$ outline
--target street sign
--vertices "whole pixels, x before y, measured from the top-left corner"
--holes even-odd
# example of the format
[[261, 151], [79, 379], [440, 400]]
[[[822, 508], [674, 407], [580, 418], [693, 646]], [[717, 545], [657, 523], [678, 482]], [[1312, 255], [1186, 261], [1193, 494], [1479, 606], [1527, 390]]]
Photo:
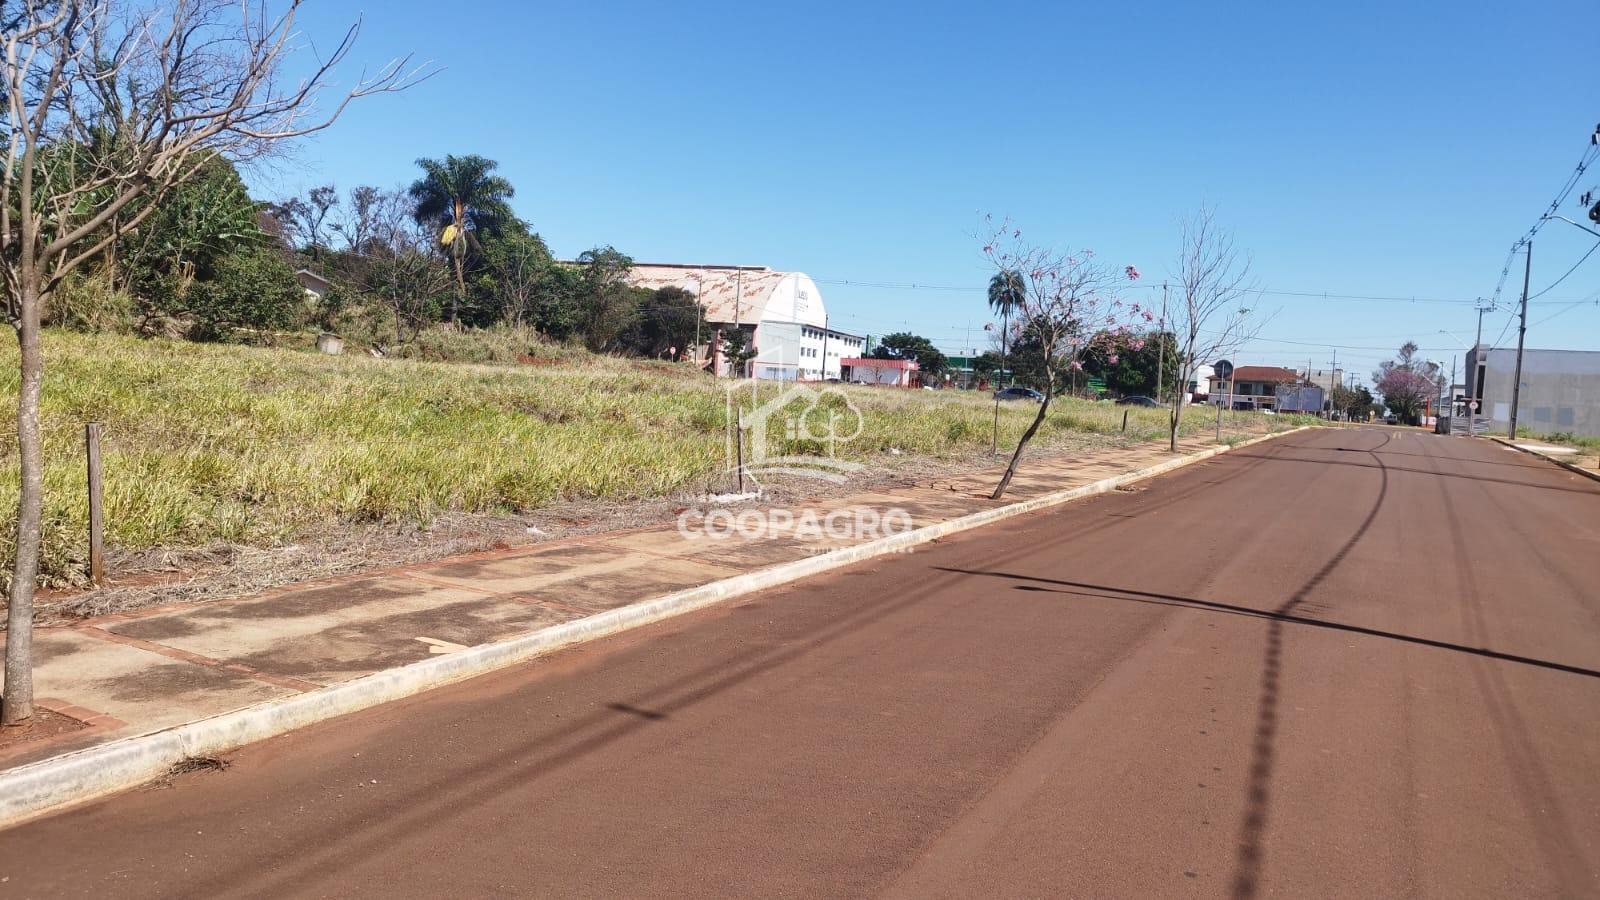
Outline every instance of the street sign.
[[1224, 360], [1219, 360], [1212, 366], [1217, 377], [1224, 380], [1231, 378], [1234, 367], [1230, 361]]

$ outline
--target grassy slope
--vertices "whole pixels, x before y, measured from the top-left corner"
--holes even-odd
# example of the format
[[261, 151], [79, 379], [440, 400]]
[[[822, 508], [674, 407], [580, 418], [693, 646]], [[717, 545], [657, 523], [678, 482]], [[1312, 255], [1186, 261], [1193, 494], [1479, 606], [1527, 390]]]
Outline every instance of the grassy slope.
[[[381, 520], [424, 523], [438, 511], [514, 512], [579, 498], [629, 499], [703, 488], [724, 468], [724, 397], [721, 385], [676, 365], [599, 358], [547, 367], [503, 367], [323, 356], [303, 352], [52, 332], [46, 335], [47, 492], [45, 580], [60, 585], [80, 579], [86, 550], [82, 426], [89, 419], [103, 422], [108, 542], [125, 549], [231, 542], [266, 546], [344, 523]], [[894, 447], [908, 454], [955, 456], [988, 448], [993, 406], [980, 395], [851, 387], [847, 393], [866, 418], [862, 436], [839, 447], [839, 456], [867, 462]], [[17, 385], [15, 345], [0, 350], [0, 507], [9, 528], [16, 506], [14, 414]], [[1046, 443], [1089, 432], [1118, 432], [1123, 408], [1070, 400], [1057, 404], [1042, 437]], [[1164, 432], [1164, 411], [1134, 409], [1128, 439], [1148, 439]], [[1032, 406], [1011, 404], [1002, 411], [1001, 445], [1014, 441], [1034, 413]], [[818, 446], [801, 441], [782, 450], [814, 453]], [[1185, 428], [1206, 428], [1209, 418], [1199, 413]]]

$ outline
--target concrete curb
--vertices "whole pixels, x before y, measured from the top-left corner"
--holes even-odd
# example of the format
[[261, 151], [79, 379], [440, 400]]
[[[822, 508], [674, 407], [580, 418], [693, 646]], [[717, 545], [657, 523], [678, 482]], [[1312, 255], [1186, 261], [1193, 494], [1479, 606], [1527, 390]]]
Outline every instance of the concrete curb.
[[1567, 470], [1596, 481], [1600, 481], [1600, 471], [1592, 471], [1550, 456], [1538, 451], [1518, 446], [1509, 439], [1493, 436], [1492, 440], [1516, 451], [1537, 457]]
[[1301, 427], [1179, 457], [1146, 468], [857, 545], [741, 575], [546, 628], [513, 638], [371, 674], [320, 690], [264, 702], [192, 722], [35, 762], [0, 773], [0, 829], [54, 810], [147, 782], [186, 758], [213, 755], [322, 721], [498, 670], [563, 647], [647, 625], [746, 594], [791, 582], [991, 523], [1107, 491], [1208, 459], [1231, 450], [1307, 429]]

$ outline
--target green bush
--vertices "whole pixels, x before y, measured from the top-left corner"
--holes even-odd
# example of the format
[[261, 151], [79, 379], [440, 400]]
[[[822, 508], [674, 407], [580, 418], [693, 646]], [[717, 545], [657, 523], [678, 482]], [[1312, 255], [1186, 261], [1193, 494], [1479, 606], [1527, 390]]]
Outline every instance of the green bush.
[[182, 307], [191, 320], [189, 336], [199, 340], [259, 340], [271, 343], [271, 332], [293, 326], [304, 303], [305, 294], [291, 269], [280, 253], [270, 248], [260, 247], [228, 256], [220, 263], [215, 279], [192, 282], [182, 299]]

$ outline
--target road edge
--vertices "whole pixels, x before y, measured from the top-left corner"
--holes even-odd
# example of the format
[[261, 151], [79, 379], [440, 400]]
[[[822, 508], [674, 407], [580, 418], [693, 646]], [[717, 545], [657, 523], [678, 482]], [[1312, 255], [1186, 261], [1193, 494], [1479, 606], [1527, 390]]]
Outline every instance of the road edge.
[[1169, 459], [1159, 464], [1022, 501], [958, 517], [896, 535], [731, 577], [495, 642], [368, 675], [319, 690], [271, 700], [190, 722], [49, 758], [0, 773], [0, 829], [151, 781], [186, 758], [212, 756], [310, 725], [502, 669], [562, 648], [648, 625], [747, 594], [788, 583], [1020, 515], [1110, 491], [1123, 485], [1161, 475], [1233, 450], [1304, 431], [1315, 426], [1303, 426]]
[[1499, 443], [1516, 451], [1537, 457], [1569, 471], [1578, 474], [1595, 481], [1600, 481], [1600, 472], [1591, 471], [1540, 452], [1519, 446], [1514, 443], [1509, 439], [1496, 436], [1491, 438], [1494, 442]]

